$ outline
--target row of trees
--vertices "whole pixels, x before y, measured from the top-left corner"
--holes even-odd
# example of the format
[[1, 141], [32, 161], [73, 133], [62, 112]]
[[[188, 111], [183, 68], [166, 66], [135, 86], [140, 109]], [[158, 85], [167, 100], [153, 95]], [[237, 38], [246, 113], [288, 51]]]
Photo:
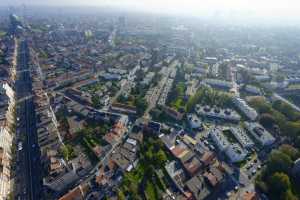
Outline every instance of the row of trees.
[[272, 107], [280, 112], [288, 118], [289, 120], [294, 121], [300, 120], [300, 113], [293, 109], [291, 106], [284, 102], [279, 100], [278, 100], [274, 102], [273, 101]]
[[[281, 113], [283, 112], [281, 106], [277, 107], [276, 107], [278, 103], [274, 102], [272, 106], [272, 104], [267, 102], [264, 98], [258, 97], [256, 98], [252, 98], [249, 103], [253, 107], [261, 114], [260, 117], [260, 121], [263, 126], [267, 128], [273, 128], [274, 126], [278, 126], [281, 132], [282, 136], [286, 136], [292, 142], [297, 146], [300, 147], [300, 121], [292, 121], [289, 119], [295, 117], [298, 113], [288, 118], [285, 116], [288, 115], [289, 111], [284, 110], [285, 114]], [[286, 107], [286, 105], [282, 106], [282, 107]], [[281, 109], [282, 112], [280, 112]]]
[[215, 106], [224, 107], [231, 107], [232, 105], [232, 100], [230, 95], [226, 93], [220, 92], [208, 87], [202, 87], [200, 88], [199, 88], [195, 95], [189, 98], [189, 99], [186, 106], [186, 112], [190, 112], [194, 109], [195, 105], [199, 103], [205, 105]]
[[160, 191], [164, 191], [166, 188], [165, 184], [161, 178], [156, 174], [157, 170], [162, 169], [167, 161], [167, 156], [164, 150], [164, 146], [161, 141], [155, 138], [149, 137], [144, 139], [144, 141], [141, 147], [139, 155], [140, 159], [137, 168], [130, 172], [125, 174], [123, 180], [120, 190], [118, 191], [118, 195], [119, 199], [125, 199], [125, 196], [127, 196], [131, 199], [143, 199], [141, 198], [150, 199], [161, 199]]
[[168, 101], [170, 102], [170, 106], [176, 110], [182, 112], [186, 111], [185, 110], [185, 103], [186, 105], [185, 97], [185, 93], [186, 87], [184, 82], [178, 82], [175, 87], [171, 92], [169, 96], [168, 97]]
[[142, 116], [147, 108], [148, 105], [145, 98], [139, 97], [136, 98], [134, 103], [136, 107], [137, 113], [138, 116]]
[[256, 183], [257, 187], [267, 194], [272, 199], [277, 200], [297, 200], [297, 196], [296, 192], [300, 192], [296, 189], [298, 184], [296, 180], [292, 177], [291, 172], [294, 160], [298, 158], [300, 154], [297, 149], [289, 145], [283, 145], [277, 150], [273, 150], [268, 159], [266, 167], [261, 174], [257, 178]]

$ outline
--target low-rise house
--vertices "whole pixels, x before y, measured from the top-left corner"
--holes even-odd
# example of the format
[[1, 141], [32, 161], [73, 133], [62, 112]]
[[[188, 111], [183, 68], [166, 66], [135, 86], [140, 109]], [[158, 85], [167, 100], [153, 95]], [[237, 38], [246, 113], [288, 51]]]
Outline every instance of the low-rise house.
[[63, 192], [69, 187], [77, 181], [79, 180], [79, 176], [73, 171], [72, 170], [65, 173], [59, 175], [55, 177], [47, 177], [43, 179], [43, 185], [58, 193], [62, 193]]
[[112, 160], [124, 171], [130, 171], [136, 166], [137, 162], [137, 150], [138, 146], [137, 145], [137, 141], [131, 138], [128, 138], [121, 146], [112, 156]]
[[143, 85], [149, 85], [153, 78], [155, 74], [154, 72], [150, 72], [148, 73], [147, 73], [145, 77], [141, 83]]
[[255, 75], [254, 77], [257, 81], [262, 82], [263, 82], [271, 80], [271, 77], [268, 75]]
[[215, 153], [214, 153], [210, 151], [205, 151], [202, 155], [200, 160], [203, 164], [204, 166], [208, 166], [215, 162], [216, 158], [216, 157]]
[[99, 186], [103, 186], [107, 184], [111, 178], [115, 173], [118, 168], [117, 164], [110, 158], [109, 158], [107, 163], [104, 163], [99, 169], [96, 174], [96, 182]]
[[173, 109], [169, 107], [165, 106], [163, 106], [163, 109], [166, 114], [172, 118], [176, 120], [182, 120], [182, 117], [183, 119], [184, 114]]
[[111, 106], [111, 110], [114, 111], [122, 113], [131, 114], [137, 114], [137, 110], [135, 106], [126, 105], [126, 104], [117, 103], [113, 103]]
[[207, 198], [211, 193], [211, 191], [208, 186], [203, 177], [202, 174], [198, 174], [186, 182], [186, 186], [187, 188], [192, 194], [195, 200], [203, 200]]
[[106, 80], [121, 80], [122, 77], [118, 74], [106, 73], [104, 73], [100, 75], [102, 77]]
[[84, 127], [84, 122], [86, 121], [78, 119], [78, 117], [76, 116], [70, 116], [72, 117], [67, 117], [67, 121], [69, 126], [69, 130], [68, 130], [70, 135], [73, 136], [80, 130]]
[[10, 190], [10, 182], [11, 184], [10, 175], [11, 171], [10, 170], [10, 163], [11, 159], [9, 154], [8, 154], [7, 150], [3, 149], [3, 147], [0, 147], [0, 195], [1, 199], [5, 199], [8, 195], [8, 193]]
[[187, 177], [179, 162], [177, 161], [171, 161], [171, 162], [166, 164], [165, 168], [174, 185], [177, 189], [183, 193], [184, 193], [184, 190], [183, 190], [185, 183], [187, 179]]
[[[130, 167], [131, 163], [129, 159], [128, 161], [128, 158], [119, 152], [115, 152], [117, 153], [112, 154], [111, 158], [116, 165], [124, 171], [130, 171], [132, 168]], [[129, 168], [130, 170], [128, 170]]]
[[197, 172], [199, 172], [202, 167], [202, 164], [198, 157], [194, 154], [192, 156], [187, 159], [183, 160], [180, 161], [182, 162], [185, 169], [188, 173], [190, 176], [194, 176]]
[[219, 169], [215, 166], [210, 166], [208, 170], [203, 174], [204, 178], [205, 178], [212, 188], [214, 188], [218, 186], [220, 184], [225, 180], [225, 174]]
[[70, 191], [60, 198], [58, 199], [61, 200], [84, 200], [85, 195], [86, 195], [89, 190], [89, 186], [86, 184], [82, 185], [80, 185], [76, 187]]
[[103, 96], [100, 100], [100, 103], [105, 106], [109, 105], [110, 99], [109, 95], [107, 95]]
[[261, 90], [257, 87], [250, 85], [246, 85], [245, 87], [245, 91], [251, 94], [256, 95], [261, 95], [262, 94]]
[[161, 129], [161, 124], [158, 122], [150, 121], [146, 126], [145, 128], [147, 132], [156, 133], [154, 134], [159, 134]]
[[83, 176], [87, 174], [92, 167], [92, 165], [89, 159], [85, 154], [81, 153], [78, 156], [68, 162], [71, 164], [72, 168], [72, 170], [78, 174], [79, 176]]
[[260, 199], [257, 194], [256, 192], [252, 192], [246, 191], [242, 196], [242, 200], [259, 200]]
[[104, 140], [107, 142], [111, 145], [113, 146], [115, 144], [121, 141], [122, 138], [127, 131], [127, 129], [123, 121], [121, 120], [120, 120], [116, 122], [111, 131], [106, 134], [105, 133]]

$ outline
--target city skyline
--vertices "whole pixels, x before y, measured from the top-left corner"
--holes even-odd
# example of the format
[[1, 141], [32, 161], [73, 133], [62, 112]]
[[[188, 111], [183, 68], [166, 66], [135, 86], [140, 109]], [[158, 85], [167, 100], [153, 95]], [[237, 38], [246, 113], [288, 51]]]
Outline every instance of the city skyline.
[[[232, 0], [225, 3], [215, 0], [207, 4], [186, 0], [184, 4], [177, 0], [173, 1], [144, 0], [138, 3], [134, 0], [114, 1], [116, 5], [84, 3], [81, 1], [45, 1], [43, 6], [38, 4], [36, 0], [29, 0], [25, 3], [1, 7], [0, 20], [0, 199], [11, 200], [151, 200], [256, 200], [261, 199], [284, 200], [300, 200], [300, 164], [300, 29], [293, 20], [272, 14], [276, 18], [259, 17], [257, 11], [270, 9], [264, 1], [256, 11], [249, 11], [249, 1]], [[290, 6], [281, 1], [271, 6], [276, 11], [291, 11]], [[192, 15], [205, 7], [214, 9], [199, 17]], [[251, 6], [256, 7], [260, 2], [253, 0]], [[191, 11], [188, 15], [176, 10]]]
[[233, 18], [238, 16], [246, 19], [276, 21], [279, 23], [284, 23], [290, 21], [297, 21], [300, 17], [300, 2], [296, 0], [287, 0], [285, 1], [281, 0], [277, 1], [267, 0], [262, 1], [258, 0], [229, 0], [225, 1], [217, 0], [206, 1], [200, 0], [187, 0], [183, 2], [180, 0], [165, 0], [161, 1], [157, 0], [116, 0], [112, 1], [106, 0], [92, 0], [88, 1], [78, 0], [64, 0], [60, 1], [56, 0], [47, 0], [43, 1], [33, 0], [5, 0], [0, 3], [0, 5], [5, 6], [27, 5], [30, 6], [84, 6], [108, 6], [118, 8], [126, 8], [134, 10], [144, 11], [154, 13], [162, 13], [182, 15], [193, 16], [204, 16], [220, 14], [223, 17]]

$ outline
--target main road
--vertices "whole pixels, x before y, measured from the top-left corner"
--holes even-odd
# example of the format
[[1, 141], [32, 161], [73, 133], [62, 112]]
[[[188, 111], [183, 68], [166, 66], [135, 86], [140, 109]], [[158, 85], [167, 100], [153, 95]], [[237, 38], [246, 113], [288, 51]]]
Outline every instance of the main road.
[[42, 199], [42, 181], [41, 176], [42, 170], [40, 160], [40, 153], [37, 140], [36, 115], [35, 111], [34, 102], [32, 96], [32, 81], [30, 76], [29, 65], [29, 51], [28, 46], [26, 40], [22, 40], [20, 43], [17, 64], [17, 78], [15, 86], [17, 99], [18, 100], [22, 99], [22, 101], [18, 101], [17, 110], [17, 133], [16, 137], [17, 143], [17, 183], [15, 195], [16, 195], [16, 199], [37, 200]]

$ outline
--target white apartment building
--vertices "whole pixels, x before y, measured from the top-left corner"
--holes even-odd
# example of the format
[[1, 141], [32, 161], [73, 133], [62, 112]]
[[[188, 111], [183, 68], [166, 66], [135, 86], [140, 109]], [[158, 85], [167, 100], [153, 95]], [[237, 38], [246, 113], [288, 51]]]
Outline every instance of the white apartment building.
[[7, 130], [7, 129], [2, 126], [0, 128], [0, 162], [1, 160], [0, 166], [1, 164], [0, 171], [0, 199], [6, 199], [11, 190], [11, 183], [10, 176], [11, 172], [10, 169], [11, 155], [11, 151], [12, 137]]
[[247, 155], [247, 151], [243, 150], [239, 144], [235, 143], [230, 145], [226, 148], [225, 152], [227, 156], [230, 160], [230, 161], [234, 163], [237, 162], [243, 161]]
[[261, 145], [266, 146], [273, 144], [275, 142], [275, 138], [266, 130], [258, 123], [254, 122], [245, 122], [246, 128], [256, 140], [260, 142]]
[[227, 89], [228, 90], [232, 88], [233, 86], [232, 82], [222, 80], [218, 79], [205, 79], [203, 82], [211, 86], [212, 87]]
[[210, 131], [210, 136], [220, 151], [225, 151], [230, 144], [229, 142], [223, 134], [221, 129], [219, 128], [215, 128]]
[[202, 127], [202, 124], [200, 119], [194, 114], [189, 114], [187, 118], [190, 126], [192, 129], [198, 128]]
[[238, 141], [244, 148], [250, 148], [254, 146], [254, 143], [242, 128], [238, 127], [231, 127], [230, 130], [234, 136]]
[[243, 160], [244, 160], [247, 155], [247, 151], [241, 148], [241, 146], [237, 143], [230, 143], [227, 139], [223, 132], [220, 128], [215, 128], [211, 130], [210, 135], [213, 141], [216, 145], [220, 151], [224, 152], [231, 162], [239, 162]]
[[257, 118], [258, 114], [257, 114], [256, 110], [251, 107], [242, 99], [236, 96], [236, 97], [233, 98], [233, 102], [244, 115], [248, 118], [253, 121]]

